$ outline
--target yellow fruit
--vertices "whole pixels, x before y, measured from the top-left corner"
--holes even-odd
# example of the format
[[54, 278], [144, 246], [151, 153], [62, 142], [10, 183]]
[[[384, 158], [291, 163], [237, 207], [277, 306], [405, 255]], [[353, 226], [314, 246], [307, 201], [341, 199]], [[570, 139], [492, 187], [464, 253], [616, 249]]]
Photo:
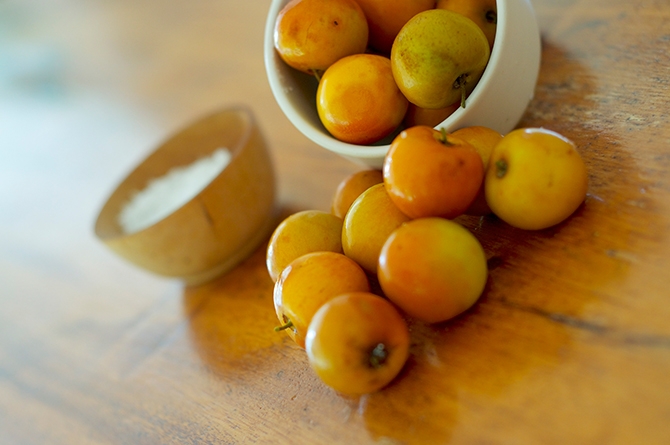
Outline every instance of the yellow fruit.
[[354, 144], [365, 145], [373, 143], [389, 135], [401, 124], [408, 106], [408, 101], [398, 88], [392, 73], [390, 60], [386, 57], [370, 54], [356, 54], [342, 58], [328, 68], [319, 82], [316, 99], [318, 116], [329, 133], [339, 140]]
[[398, 209], [389, 196], [383, 183], [372, 186], [364, 192], [355, 200], [344, 219], [342, 234], [342, 245], [344, 253], [358, 263], [367, 271], [372, 273], [376, 273], [379, 254], [384, 243], [393, 230], [410, 219]]
[[460, 14], [445, 9], [430, 9], [416, 15], [406, 23], [398, 34], [392, 48], [391, 57], [393, 75], [400, 89], [410, 102], [422, 108], [435, 109], [447, 107], [462, 99], [472, 91], [482, 75], [490, 57], [490, 47], [482, 30], [470, 19]]
[[353, 54], [363, 53], [367, 45], [369, 32], [366, 17], [357, 2], [353, 0], [291, 0], [280, 11], [275, 22], [274, 37], [274, 45], [279, 55], [289, 66], [309, 74], [320, 74], [340, 58]]
[[586, 167], [573, 142], [558, 133], [543, 128], [526, 128], [512, 131], [499, 142], [492, 152], [485, 180], [486, 200], [493, 212], [502, 220], [515, 227], [528, 230], [539, 230], [558, 224], [570, 216], [585, 199], [588, 185], [588, 176]]
[[378, 272], [379, 282], [386, 296], [395, 304], [410, 316], [429, 323], [441, 322], [454, 317], [471, 307], [482, 294], [488, 277], [487, 260], [481, 244], [468, 230], [454, 221], [434, 217], [412, 220], [395, 230], [384, 245], [380, 255]]
[[302, 256], [291, 262], [283, 271], [275, 284], [273, 294], [275, 310], [282, 327], [299, 346], [304, 347], [308, 326], [314, 314], [325, 303], [338, 295], [349, 292], [366, 291], [370, 289], [367, 276], [361, 267], [351, 259], [340, 253], [330, 252], [314, 252]]
[[304, 210], [289, 216], [280, 223], [274, 231], [269, 241], [266, 254], [266, 264], [270, 277], [276, 282], [283, 269], [293, 260], [307, 253], [322, 251], [342, 252], [341, 236], [343, 220], [331, 213], [317, 210]]
[[402, 369], [409, 355], [410, 336], [406, 322], [395, 307], [385, 299], [368, 292], [354, 292], [341, 295], [324, 304], [314, 316], [308, 330], [306, 344], [306, 351], [311, 366], [324, 383], [339, 392], [350, 395], [360, 395], [375, 392], [390, 383]]
[[340, 182], [333, 197], [331, 208], [331, 212], [338, 217], [344, 218], [351, 205], [359, 195], [372, 186], [383, 182], [383, 176], [381, 170], [376, 170], [361, 170], [350, 175]]

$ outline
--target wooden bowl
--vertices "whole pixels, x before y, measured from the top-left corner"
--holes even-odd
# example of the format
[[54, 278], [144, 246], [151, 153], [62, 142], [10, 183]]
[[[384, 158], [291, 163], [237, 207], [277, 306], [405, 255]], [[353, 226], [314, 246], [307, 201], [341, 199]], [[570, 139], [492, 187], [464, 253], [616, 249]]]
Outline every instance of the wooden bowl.
[[[275, 174], [270, 154], [252, 112], [243, 106], [219, 111], [193, 123], [166, 140], [121, 182], [102, 208], [95, 224], [95, 235], [113, 251], [135, 265], [161, 276], [180, 278], [190, 285], [200, 284], [228, 271], [253, 252], [269, 235], [276, 223], [277, 214]], [[166, 216], [156, 222], [138, 230], [129, 232], [119, 216], [139, 192], [148, 190], [152, 182], [163, 180], [178, 168], [185, 169], [210, 156], [219, 148], [226, 148], [230, 154], [227, 165], [194, 195]]]

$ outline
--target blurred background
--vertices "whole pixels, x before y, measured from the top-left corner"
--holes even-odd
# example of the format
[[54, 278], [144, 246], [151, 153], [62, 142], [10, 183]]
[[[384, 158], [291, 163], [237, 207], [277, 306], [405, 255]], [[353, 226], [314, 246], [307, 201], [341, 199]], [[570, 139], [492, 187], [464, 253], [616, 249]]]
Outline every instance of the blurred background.
[[[245, 2], [204, 0], [168, 2], [153, 0], [4, 0], [0, 2], [0, 191], [0, 282], [4, 287], [37, 279], [33, 276], [20, 277], [23, 263], [45, 262], [45, 269], [55, 273], [64, 257], [79, 252], [96, 255], [100, 249], [82, 250], [72, 243], [92, 243], [92, 228], [97, 212], [109, 193], [124, 176], [162, 140], [196, 118], [230, 104], [245, 103], [253, 109], [276, 157], [282, 200], [292, 195], [292, 190], [307, 186], [291, 175], [291, 157], [280, 150], [289, 138], [295, 141], [297, 132], [281, 113], [269, 90], [263, 62], [263, 37], [268, 0]], [[332, 170], [319, 178], [324, 187], [332, 188], [349, 165], [337, 159]], [[297, 148], [299, 156], [323, 156], [306, 139], [298, 136], [305, 146]], [[95, 268], [95, 261], [80, 256], [69, 258], [81, 268]], [[324, 207], [325, 202], [293, 202], [292, 206]], [[25, 246], [39, 244], [45, 248], [29, 252]], [[114, 275], [100, 274], [101, 279]]]
[[[246, 7], [243, 2], [198, 1], [165, 3], [156, 1], [10, 0], [0, 2], [0, 183], [3, 191], [0, 206], [2, 210], [3, 226], [18, 227], [16, 234], [6, 233], [0, 235], [20, 244], [17, 233], [38, 233], [26, 229], [25, 225], [42, 225], [47, 218], [90, 226], [99, 205], [118, 180], [160, 141], [193, 119], [227, 104], [241, 102], [250, 104], [262, 122], [279, 115], [275, 104], [267, 101], [269, 90], [265, 77], [262, 55], [263, 17], [259, 16], [253, 28], [241, 29], [235, 23], [250, 23], [233, 16], [257, 13], [263, 9]], [[253, 54], [236, 55], [230, 41], [252, 39], [258, 51]], [[235, 81], [240, 76], [256, 78], [255, 88], [241, 88]], [[28, 196], [34, 196], [52, 208], [35, 208]], [[84, 232], [90, 227], [77, 227]]]

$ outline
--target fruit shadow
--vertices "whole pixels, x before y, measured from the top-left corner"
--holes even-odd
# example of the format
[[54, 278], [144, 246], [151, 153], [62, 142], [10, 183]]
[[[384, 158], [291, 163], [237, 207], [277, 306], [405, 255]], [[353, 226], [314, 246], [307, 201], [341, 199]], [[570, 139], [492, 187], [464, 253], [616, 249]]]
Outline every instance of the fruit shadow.
[[[285, 365], [306, 363], [304, 350], [298, 347], [287, 334], [273, 330], [279, 323], [274, 309], [273, 294], [274, 285], [266, 266], [266, 252], [270, 236], [268, 236], [251, 255], [230, 271], [203, 285], [183, 287], [182, 310], [187, 323], [190, 343], [207, 370], [223, 380], [244, 379], [246, 385], [257, 379], [265, 379], [262, 375], [265, 370], [269, 373], [281, 373]], [[282, 204], [276, 217], [276, 224], [300, 209], [294, 205]]]
[[236, 373], [240, 368], [261, 362], [264, 351], [279, 346], [282, 342], [279, 336], [268, 335], [277, 323], [272, 304], [272, 282], [264, 266], [265, 250], [266, 243], [262, 243], [252, 255], [231, 271], [209, 283], [198, 286], [185, 287], [183, 294], [183, 312], [188, 321], [189, 338], [194, 349], [209, 369], [218, 375], [230, 375]]
[[[251, 255], [230, 271], [207, 283], [197, 286], [186, 286], [183, 291], [182, 305], [183, 313], [188, 322], [190, 340], [195, 350], [209, 369], [215, 373], [224, 376], [229, 376], [241, 367], [260, 366], [267, 361], [264, 356], [287, 344], [294, 345], [288, 336], [273, 331], [278, 322], [274, 309], [273, 296], [274, 283], [270, 277], [265, 264], [267, 246], [270, 236], [268, 236]], [[291, 214], [297, 211], [296, 207], [284, 205], [280, 207], [275, 219], [277, 224]]]
[[[579, 59], [552, 42], [544, 39], [542, 64], [535, 96], [518, 127], [548, 127], [574, 140], [590, 171], [588, 196], [581, 207], [563, 223], [545, 230], [530, 232], [513, 228], [494, 216], [457, 218], [481, 241], [489, 261], [489, 279], [483, 295], [474, 307], [451, 321], [435, 325], [410, 323], [413, 341], [410, 358], [400, 377], [385, 390], [359, 399], [358, 410], [370, 433], [379, 438], [392, 438], [402, 443], [431, 444], [448, 443], [459, 417], [467, 416], [467, 410], [483, 409], [505, 411], [505, 394], [523, 383], [524, 377], [559, 367], [577, 344], [585, 340], [608, 341], [609, 329], [586, 308], [612, 305], [609, 293], [625, 282], [631, 261], [625, 254], [625, 247], [636, 234], [627, 224], [614, 223], [622, 203], [620, 197], [634, 195], [643, 181], [634, 157], [618, 139], [597, 125], [611, 106], [600, 101], [598, 81]], [[653, 203], [645, 200], [644, 205], [628, 205], [625, 215], [632, 223], [638, 218], [649, 219], [648, 209]]]

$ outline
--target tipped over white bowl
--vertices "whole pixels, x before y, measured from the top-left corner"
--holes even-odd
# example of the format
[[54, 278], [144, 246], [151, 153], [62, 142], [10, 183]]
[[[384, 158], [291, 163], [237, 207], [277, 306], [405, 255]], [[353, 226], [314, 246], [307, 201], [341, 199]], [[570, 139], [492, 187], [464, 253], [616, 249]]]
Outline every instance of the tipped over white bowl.
[[[530, 0], [498, 0], [497, 5], [498, 20], [495, 41], [488, 65], [481, 79], [468, 98], [466, 108], [460, 108], [435, 127], [451, 132], [463, 127], [477, 125], [486, 126], [504, 134], [515, 128], [533, 97], [539, 73], [541, 54], [540, 32]], [[272, 0], [266, 22], [264, 46], [264, 60], [270, 87], [281, 109], [295, 127], [308, 138], [319, 146], [364, 165], [375, 168], [381, 168], [385, 156], [389, 148], [389, 144], [363, 146], [343, 142], [331, 136], [320, 122], [316, 108], [316, 90], [318, 85], [315, 78], [289, 67], [279, 56], [274, 47], [274, 29], [277, 16], [288, 0]]]

